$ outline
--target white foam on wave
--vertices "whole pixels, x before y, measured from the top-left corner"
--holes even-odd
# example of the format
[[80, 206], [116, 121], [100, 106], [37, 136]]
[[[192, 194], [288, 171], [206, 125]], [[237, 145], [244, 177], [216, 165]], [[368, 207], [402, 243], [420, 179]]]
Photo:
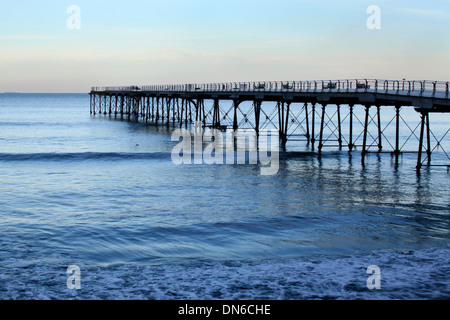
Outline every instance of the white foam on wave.
[[[81, 290], [69, 290], [66, 285], [67, 275], [64, 266], [43, 266], [35, 263], [26, 267], [16, 264], [3, 268], [0, 278], [0, 299], [96, 299], [173, 300], [180, 299], [191, 300], [220, 299], [245, 300], [265, 299], [270, 300], [328, 299], [450, 299], [450, 248], [422, 250], [413, 252], [387, 251], [375, 252], [369, 255], [338, 257], [294, 259], [279, 261], [246, 262], [240, 261], [212, 262], [197, 261], [197, 262], [148, 265], [127, 264], [106, 266], [81, 266]], [[381, 273], [381, 288], [370, 290], [367, 286], [368, 273], [367, 268], [372, 265], [380, 266]]]

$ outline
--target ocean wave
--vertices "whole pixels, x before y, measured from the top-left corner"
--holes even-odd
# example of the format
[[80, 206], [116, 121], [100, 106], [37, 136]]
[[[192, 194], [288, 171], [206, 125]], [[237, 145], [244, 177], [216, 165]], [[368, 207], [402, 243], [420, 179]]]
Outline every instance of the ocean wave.
[[[138, 153], [130, 152], [84, 152], [68, 153], [50, 152], [48, 153], [0, 153], [0, 161], [8, 162], [9, 161], [72, 161], [95, 160], [138, 160], [149, 159], [164, 160], [171, 159], [171, 152], [136, 152]], [[310, 157], [316, 155], [312, 152], [279, 152], [279, 160], [297, 159], [306, 157]], [[190, 154], [193, 161], [194, 159], [194, 151]], [[235, 150], [234, 157], [236, 161], [237, 152]], [[250, 151], [246, 151], [245, 154], [247, 158]], [[258, 160], [260, 155], [256, 154]], [[224, 162], [226, 161], [224, 153]]]
[[[80, 265], [82, 286], [82, 290], [70, 290], [64, 287], [67, 279], [66, 265], [46, 265], [41, 263], [29, 265], [13, 264], [9, 260], [0, 277], [0, 299], [88, 299], [177, 300], [181, 299], [192, 300], [327, 300], [331, 299], [360, 300], [411, 300], [450, 299], [449, 267], [449, 248], [431, 248], [413, 252], [386, 251], [363, 255], [294, 259], [271, 261], [203, 261], [199, 260], [182, 263], [164, 263], [153, 265], [123, 264], [104, 266], [90, 266]], [[368, 288], [368, 267], [378, 265], [381, 273], [380, 288]], [[33, 278], [22, 277], [24, 268]]]
[[10, 153], [0, 153], [0, 161], [8, 162], [19, 161], [76, 161], [99, 160], [152, 160], [150, 159], [159, 160], [164, 160], [171, 159], [171, 152], [136, 153], [116, 152], [82, 152], [80, 153], [18, 153], [14, 154]]

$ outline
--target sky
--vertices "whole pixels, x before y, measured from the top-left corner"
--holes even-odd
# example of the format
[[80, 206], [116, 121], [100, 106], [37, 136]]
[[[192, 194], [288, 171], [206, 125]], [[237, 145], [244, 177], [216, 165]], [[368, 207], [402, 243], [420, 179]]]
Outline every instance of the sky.
[[[92, 86], [136, 85], [246, 81], [357, 79], [379, 79], [450, 80], [450, 0], [271, 0], [182, 0], [148, 1], [134, 0], [120, 1], [88, 0], [24, 0], [10, 1], [0, 0], [0, 92], [89, 92]], [[379, 13], [367, 10], [371, 6], [377, 6]], [[80, 12], [68, 10], [74, 5]]]

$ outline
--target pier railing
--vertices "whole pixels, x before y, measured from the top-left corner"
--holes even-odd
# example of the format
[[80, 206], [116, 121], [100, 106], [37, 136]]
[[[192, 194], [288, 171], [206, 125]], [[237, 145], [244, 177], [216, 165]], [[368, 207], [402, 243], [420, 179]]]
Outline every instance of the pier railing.
[[422, 80], [392, 80], [370, 79], [346, 79], [344, 80], [325, 80], [303, 81], [268, 81], [246, 82], [225, 82], [219, 83], [185, 84], [149, 85], [137, 86], [97, 87], [92, 88], [92, 92], [118, 92], [122, 91], [173, 92], [312, 92], [317, 93], [336, 92], [349, 93], [353, 92], [358, 93], [364, 92], [392, 94], [399, 95], [449, 99], [449, 82]]

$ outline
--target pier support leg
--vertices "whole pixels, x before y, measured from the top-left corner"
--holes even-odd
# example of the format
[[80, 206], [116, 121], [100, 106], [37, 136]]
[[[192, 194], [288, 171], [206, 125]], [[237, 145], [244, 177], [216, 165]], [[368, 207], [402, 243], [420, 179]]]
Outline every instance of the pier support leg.
[[287, 102], [286, 105], [285, 123], [284, 128], [284, 132], [283, 136], [284, 140], [284, 144], [283, 148], [285, 149], [286, 148], [287, 140], [288, 127], [289, 121], [290, 108], [291, 102]]
[[192, 105], [190, 99], [189, 102], [189, 122], [191, 123], [193, 122], [192, 117]]
[[396, 112], [396, 138], [394, 154], [395, 158], [395, 164], [397, 165], [399, 161], [400, 150], [399, 147], [399, 141], [400, 137], [399, 133], [400, 129], [400, 106], [395, 106]]
[[314, 149], [314, 145], [316, 140], [315, 139], [315, 109], [316, 103], [313, 103], [312, 106], [312, 128], [311, 139], [312, 149]]
[[117, 117], [118, 111], [118, 96], [116, 93], [115, 98], [115, 107], [114, 111], [115, 117]]
[[201, 115], [200, 117], [201, 112], [200, 108], [201, 108], [200, 104], [200, 100], [197, 100], [197, 102], [191, 102], [194, 104], [195, 110], [195, 123], [197, 123], [200, 121]]
[[256, 101], [254, 101], [254, 105], [255, 121], [255, 127], [256, 135], [259, 136], [259, 132], [260, 120], [261, 107], [262, 101], [258, 100]]
[[341, 121], [341, 117], [340, 106], [338, 103], [337, 107], [337, 111], [338, 125], [338, 138], [339, 150], [342, 150], [342, 138]]
[[92, 112], [95, 116], [96, 112], [96, 104], [97, 96], [95, 93], [93, 96], [93, 103]]
[[151, 120], [153, 121], [155, 117], [155, 113], [154, 106], [155, 108], [154, 101], [154, 97], [152, 97], [151, 100]]
[[429, 114], [427, 111], [426, 116], [426, 121], [427, 139], [427, 154], [428, 158], [427, 159], [429, 164], [431, 161], [431, 149], [430, 132], [430, 127]]
[[99, 96], [99, 100], [98, 113], [101, 114], [102, 112], [102, 100], [103, 100], [101, 95]]
[[174, 125], [176, 121], [179, 121], [179, 102], [178, 98], [176, 98], [173, 100], [172, 111], [172, 122]]
[[150, 97], [147, 96], [147, 101], [146, 116], [146, 121], [147, 123], [150, 117], [151, 109], [150, 101]]
[[278, 124], [279, 136], [281, 140], [282, 138], [282, 134], [283, 130], [282, 128], [283, 122], [282, 118], [283, 119], [282, 115], [281, 102], [277, 102], [278, 116]]
[[128, 117], [128, 119], [130, 119], [131, 113], [131, 108], [132, 100], [130, 96], [127, 96], [126, 99], [126, 114]]
[[182, 121], [183, 113], [182, 107], [180, 107], [180, 99], [181, 99], [181, 105], [183, 102], [185, 100], [180, 98], [177, 99], [178, 115], [178, 120], [181, 124]]
[[308, 145], [311, 141], [310, 142], [311, 137], [310, 135], [309, 120], [308, 107], [308, 103], [305, 103], [304, 106], [305, 113], [306, 129], [306, 135], [307, 143]]
[[167, 98], [166, 101], [166, 119], [167, 117], [166, 125], [168, 126], [170, 123], [170, 118], [171, 102], [172, 102], [170, 98]]
[[290, 102], [278, 102], [278, 107], [279, 129], [279, 135], [281, 142], [281, 143], [283, 150], [285, 150], [287, 142], [287, 134], [289, 118], [290, 104]]
[[121, 118], [123, 118], [124, 112], [124, 102], [125, 96], [123, 95], [121, 95], [121, 109], [120, 107]]
[[376, 106], [377, 110], [377, 117], [378, 135], [378, 149], [380, 153], [382, 150], [382, 134], [381, 121], [380, 110], [380, 106], [378, 105]]
[[202, 100], [204, 99], [200, 100], [200, 102], [202, 113], [201, 113], [203, 118], [202, 121], [204, 127], [206, 124], [206, 113], [205, 109], [204, 100]]
[[237, 109], [239, 105], [239, 101], [237, 100], [233, 100], [234, 116], [233, 125], [233, 129], [235, 132], [238, 128], [237, 115]]
[[183, 117], [184, 111], [185, 99], [182, 99], [181, 104], [181, 111], [180, 124], [180, 128], [182, 127], [183, 123]]
[[156, 124], [157, 124], [160, 118], [159, 107], [159, 102], [160, 100], [158, 96], [156, 99], [156, 119], [155, 117]]
[[202, 111], [201, 100], [199, 99], [197, 99], [197, 101], [195, 105], [196, 113], [195, 122], [197, 123], [201, 121], [202, 115]]
[[133, 100], [133, 104], [134, 108], [133, 110], [133, 114], [138, 122], [139, 119], [139, 117], [140, 105], [141, 99], [138, 97], [134, 97]]
[[165, 115], [166, 117], [165, 113], [166, 103], [167, 102], [165, 98], [161, 98], [160, 114], [160, 118], [163, 124], [165, 121]]
[[425, 117], [426, 117], [425, 113], [421, 113], [421, 126], [419, 142], [418, 156], [417, 161], [416, 170], [419, 172], [422, 166], [422, 155], [423, 141], [425, 122]]
[[353, 110], [354, 106], [355, 105], [351, 104], [349, 106], [349, 140], [348, 147], [349, 151], [352, 151], [354, 147], [353, 140]]
[[217, 128], [220, 127], [220, 110], [219, 101], [218, 99], [214, 99], [213, 112], [213, 119], [212, 126], [213, 128]]
[[321, 123], [319, 137], [319, 143], [318, 150], [320, 153], [323, 147], [323, 133], [325, 120], [325, 116], [326, 104], [323, 104], [322, 106], [322, 110]]
[[367, 137], [369, 120], [369, 116], [370, 106], [366, 106], [365, 109], [365, 121], [363, 139], [362, 157], [361, 161], [363, 166], [365, 165], [365, 156], [367, 152], [366, 148], [367, 142]]

